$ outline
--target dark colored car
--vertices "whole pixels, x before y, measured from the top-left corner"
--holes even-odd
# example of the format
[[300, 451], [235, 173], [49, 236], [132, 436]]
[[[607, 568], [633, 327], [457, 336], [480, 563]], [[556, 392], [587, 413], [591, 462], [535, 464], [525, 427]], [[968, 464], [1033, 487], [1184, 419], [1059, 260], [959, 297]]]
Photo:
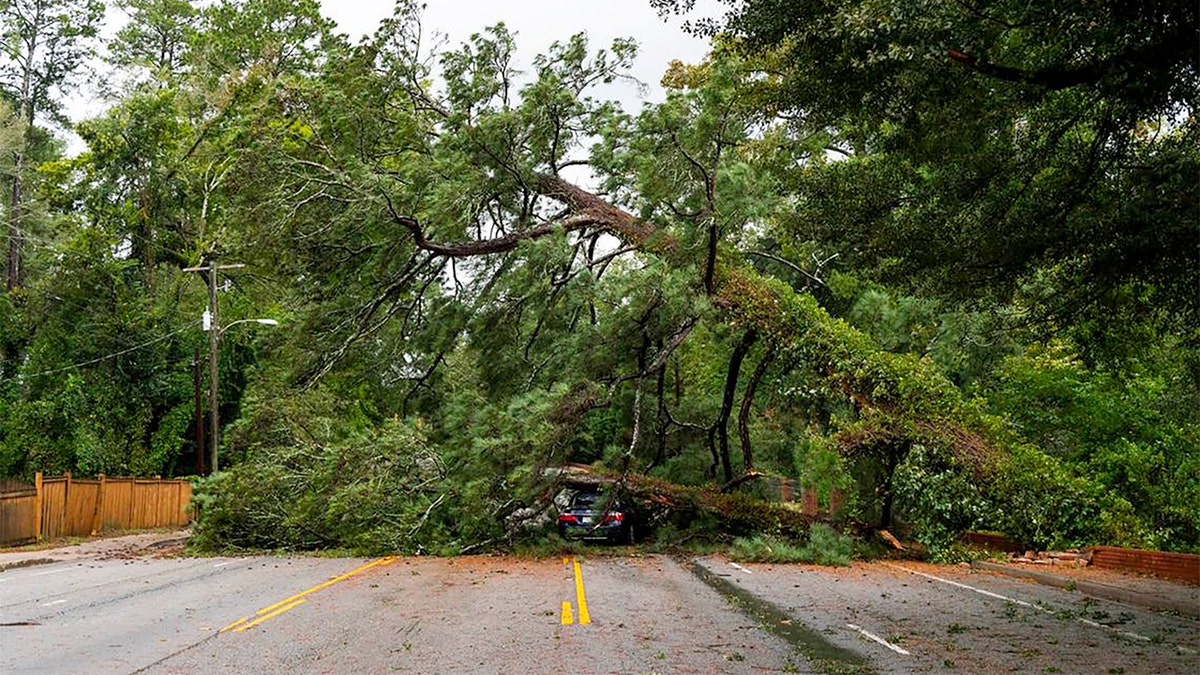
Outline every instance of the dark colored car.
[[596, 491], [579, 491], [572, 496], [568, 506], [559, 513], [558, 520], [558, 530], [561, 536], [568, 539], [601, 540], [613, 543], [635, 543], [635, 527], [633, 514], [627, 511], [620, 500]]

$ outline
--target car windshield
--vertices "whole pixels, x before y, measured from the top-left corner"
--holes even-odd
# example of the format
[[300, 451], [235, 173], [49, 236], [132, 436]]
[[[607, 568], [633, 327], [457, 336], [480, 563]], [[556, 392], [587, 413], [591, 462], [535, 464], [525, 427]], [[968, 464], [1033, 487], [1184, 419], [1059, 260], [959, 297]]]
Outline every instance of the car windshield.
[[579, 508], [587, 508], [597, 506], [602, 500], [603, 495], [595, 492], [582, 492], [575, 495], [572, 501], [572, 507]]

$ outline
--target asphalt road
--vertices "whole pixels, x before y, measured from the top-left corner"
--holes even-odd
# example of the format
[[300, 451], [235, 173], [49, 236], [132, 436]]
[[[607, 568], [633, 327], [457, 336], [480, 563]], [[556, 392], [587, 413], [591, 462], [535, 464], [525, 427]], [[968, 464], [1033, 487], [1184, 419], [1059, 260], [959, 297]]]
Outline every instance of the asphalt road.
[[501, 672], [506, 673], [988, 672], [1189, 673], [1198, 671], [1196, 621], [1082, 598], [1076, 594], [952, 568], [871, 565], [835, 570], [799, 566], [733, 565], [720, 557], [687, 562], [661, 557], [588, 557], [530, 561], [510, 558], [392, 559], [251, 558], [95, 560], [23, 568], [0, 573], [0, 673], [267, 673]]
[[936, 566], [910, 562], [857, 564], [846, 569], [796, 565], [735, 565], [719, 557], [699, 562], [742, 591], [823, 637], [832, 645], [868, 657], [871, 668], [879, 672], [1052, 673], [1200, 673], [1200, 624], [1194, 619], [1127, 606], [1021, 580], [957, 567]]

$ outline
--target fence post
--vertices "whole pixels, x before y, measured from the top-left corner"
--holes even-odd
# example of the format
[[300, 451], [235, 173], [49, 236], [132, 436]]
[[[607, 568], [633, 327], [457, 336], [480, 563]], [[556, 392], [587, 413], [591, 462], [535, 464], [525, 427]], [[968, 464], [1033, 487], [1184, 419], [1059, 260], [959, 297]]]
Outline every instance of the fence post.
[[39, 471], [35, 473], [35, 536], [38, 541], [42, 539], [43, 519], [43, 473]]
[[70, 517], [71, 511], [70, 507], [72, 475], [70, 471], [65, 471], [65, 482], [64, 495], [62, 507], [61, 528], [60, 537], [65, 532], [68, 536], [71, 532], [71, 526]]
[[90, 536], [96, 536], [102, 523], [103, 503], [105, 492], [106, 478], [104, 473], [100, 473], [98, 477], [99, 483], [91, 526]]

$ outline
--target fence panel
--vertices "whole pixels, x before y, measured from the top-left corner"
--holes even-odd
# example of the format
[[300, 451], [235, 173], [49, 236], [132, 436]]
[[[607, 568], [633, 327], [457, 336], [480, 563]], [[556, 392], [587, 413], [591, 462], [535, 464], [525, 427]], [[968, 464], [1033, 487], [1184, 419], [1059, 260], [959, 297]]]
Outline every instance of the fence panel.
[[74, 479], [69, 474], [59, 478], [44, 478], [38, 473], [37, 485], [32, 487], [8, 482], [0, 483], [0, 546], [31, 540], [69, 536], [88, 536], [103, 531], [133, 530], [188, 525], [191, 517], [188, 508], [191, 497], [191, 486], [186, 480], [174, 480], [122, 478]]
[[35, 486], [10, 483], [0, 484], [0, 546], [8, 546], [26, 543], [37, 540], [37, 531], [36, 511], [37, 505], [37, 490]]
[[69, 479], [64, 477], [44, 479], [42, 483], [42, 538], [55, 538], [65, 536], [66, 528], [66, 507]]
[[93, 531], [94, 514], [98, 503], [100, 481], [92, 480], [82, 480], [72, 479], [66, 504], [66, 536], [89, 536]]
[[105, 491], [100, 520], [102, 530], [112, 530], [127, 529], [133, 498], [132, 479], [122, 479], [106, 478], [105, 485]]

